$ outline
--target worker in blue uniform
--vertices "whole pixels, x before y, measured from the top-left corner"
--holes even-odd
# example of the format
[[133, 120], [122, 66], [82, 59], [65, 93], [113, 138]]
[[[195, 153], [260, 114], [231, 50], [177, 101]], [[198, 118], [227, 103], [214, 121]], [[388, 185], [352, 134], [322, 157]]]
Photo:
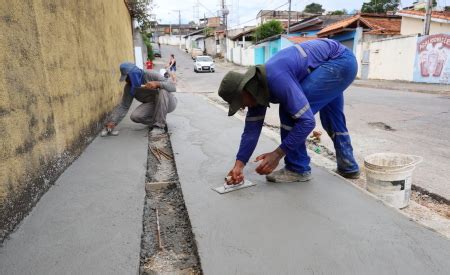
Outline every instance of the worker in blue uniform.
[[[307, 181], [311, 179], [310, 157], [308, 156], [305, 143], [308, 136], [315, 126], [314, 114], [320, 112], [321, 124], [333, 141], [337, 160], [337, 173], [347, 178], [358, 178], [360, 173], [358, 165], [353, 155], [353, 150], [344, 115], [344, 90], [354, 81], [357, 71], [357, 62], [352, 52], [341, 44], [333, 40], [327, 39], [316, 39], [285, 48], [273, 56], [266, 64], [250, 67], [246, 73], [229, 72], [224, 76], [219, 89], [219, 94], [229, 105], [229, 116], [233, 115], [240, 109], [248, 107], [244, 129], [236, 159], [235, 165], [228, 174], [229, 184], [239, 184], [244, 180], [243, 169], [253, 153], [256, 146], [263, 126], [266, 110], [270, 103], [279, 104], [279, 109], [281, 140], [281, 145], [272, 152], [260, 155], [256, 159], [259, 163], [256, 172], [266, 176], [266, 180], [274, 182], [292, 182]], [[273, 172], [284, 156], [285, 166], [277, 171]]]

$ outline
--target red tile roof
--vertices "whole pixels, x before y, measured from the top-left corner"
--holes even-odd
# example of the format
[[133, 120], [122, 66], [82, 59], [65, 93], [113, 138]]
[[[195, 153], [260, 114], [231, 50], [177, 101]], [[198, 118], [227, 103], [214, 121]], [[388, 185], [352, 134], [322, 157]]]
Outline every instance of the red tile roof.
[[365, 16], [361, 17], [361, 21], [367, 24], [371, 29], [372, 30], [367, 33], [374, 34], [390, 34], [394, 35], [396, 34], [400, 34], [401, 24], [401, 19], [395, 18], [396, 19], [390, 18], [385, 18], [367, 17], [363, 17]]
[[[433, 11], [432, 14], [432, 18], [448, 20], [450, 20], [450, 12], [448, 11], [440, 11], [442, 12], [437, 11]], [[421, 16], [425, 16], [425, 11], [413, 10], [402, 10], [398, 12], [397, 11], [397, 15], [403, 16], [404, 15], [410, 15]]]
[[323, 34], [327, 34], [332, 32], [334, 33], [345, 28], [355, 22], [359, 19], [360, 15], [356, 15], [356, 16], [351, 17], [337, 22], [329, 25], [324, 28], [320, 31], [319, 31], [317, 35], [319, 36]]
[[339, 21], [328, 26], [324, 28], [317, 34], [319, 37], [323, 37], [337, 33], [338, 33], [349, 27], [353, 24], [359, 21], [364, 27], [370, 29], [370, 30], [365, 33], [376, 34], [392, 34], [390, 35], [400, 34], [401, 22], [401, 17], [397, 16], [379, 15], [373, 14], [358, 14], [354, 16], [340, 21]]
[[306, 37], [294, 36], [291, 36], [287, 37], [288, 40], [294, 43], [300, 43], [311, 40], [317, 39], [319, 37]]

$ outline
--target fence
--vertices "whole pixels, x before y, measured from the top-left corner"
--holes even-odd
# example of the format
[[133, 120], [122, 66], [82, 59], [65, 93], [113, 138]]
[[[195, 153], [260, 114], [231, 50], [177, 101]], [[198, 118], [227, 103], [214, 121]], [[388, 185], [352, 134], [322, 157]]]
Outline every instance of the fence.
[[174, 46], [185, 45], [185, 38], [181, 37], [183, 36], [175, 35], [163, 35], [165, 36], [160, 36], [158, 41], [162, 44], [170, 45]]

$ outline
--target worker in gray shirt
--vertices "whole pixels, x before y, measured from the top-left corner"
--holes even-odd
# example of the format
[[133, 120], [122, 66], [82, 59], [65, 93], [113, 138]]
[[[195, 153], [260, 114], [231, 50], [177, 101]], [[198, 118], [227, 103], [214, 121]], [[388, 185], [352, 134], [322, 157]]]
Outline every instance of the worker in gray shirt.
[[120, 68], [121, 76], [120, 81], [126, 81], [121, 103], [115, 109], [110, 116], [101, 134], [102, 136], [113, 135], [118, 135], [118, 131], [114, 130], [117, 124], [121, 121], [128, 111], [134, 98], [142, 103], [132, 112], [130, 117], [132, 121], [150, 126], [152, 132], [159, 134], [167, 131], [166, 120], [166, 115], [174, 110], [177, 104], [177, 100], [173, 93], [176, 92], [176, 88], [172, 81], [167, 79], [156, 72], [147, 70], [142, 70], [132, 63], [121, 63]]

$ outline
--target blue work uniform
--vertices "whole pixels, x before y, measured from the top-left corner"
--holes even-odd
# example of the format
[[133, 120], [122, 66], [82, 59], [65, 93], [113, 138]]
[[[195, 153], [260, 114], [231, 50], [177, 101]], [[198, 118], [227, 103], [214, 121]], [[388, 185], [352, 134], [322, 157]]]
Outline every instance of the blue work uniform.
[[[301, 174], [310, 171], [310, 160], [306, 148], [306, 139], [315, 126], [314, 114], [320, 111], [321, 124], [333, 141], [336, 152], [338, 170], [345, 173], [357, 172], [359, 168], [354, 158], [349, 134], [346, 125], [345, 116], [343, 111], [344, 105], [343, 91], [353, 82], [357, 72], [357, 62], [352, 52], [338, 42], [327, 39], [318, 39], [302, 43], [283, 49], [271, 58], [265, 65], [269, 94], [269, 102], [279, 104], [281, 143], [280, 148], [286, 153], [285, 164], [287, 169]], [[242, 162], [247, 163], [257, 144], [264, 120], [266, 111], [266, 106], [249, 107], [237, 157]]]

